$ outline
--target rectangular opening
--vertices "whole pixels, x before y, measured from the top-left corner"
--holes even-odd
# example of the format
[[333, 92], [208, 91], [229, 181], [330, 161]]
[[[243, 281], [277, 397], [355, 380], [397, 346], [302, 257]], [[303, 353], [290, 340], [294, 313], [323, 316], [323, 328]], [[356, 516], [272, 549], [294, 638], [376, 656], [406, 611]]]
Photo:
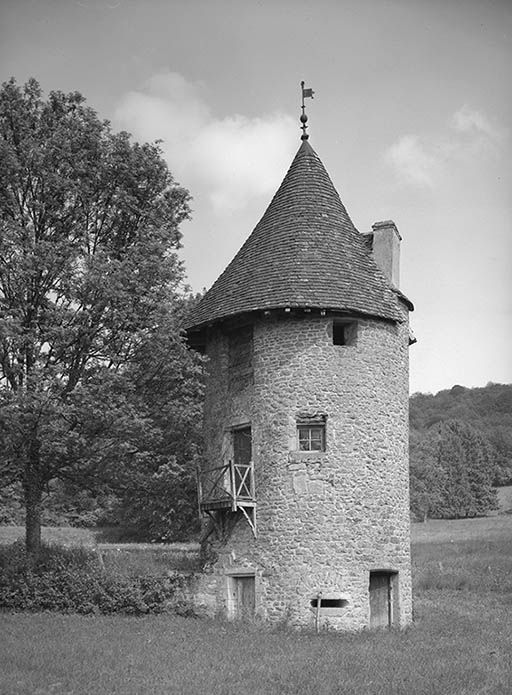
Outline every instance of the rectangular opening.
[[370, 624], [370, 628], [391, 627], [395, 620], [395, 615], [396, 603], [395, 596], [397, 584], [398, 573], [393, 571], [381, 570], [371, 571], [369, 577], [369, 592]]
[[302, 411], [298, 413], [296, 418], [297, 430], [297, 450], [303, 452], [321, 452], [326, 450], [326, 425], [327, 415], [324, 413]]
[[353, 321], [349, 321], [342, 319], [334, 319], [332, 327], [332, 337], [334, 345], [343, 346], [348, 346], [355, 345], [357, 336], [357, 322]]
[[250, 499], [255, 495], [252, 487], [254, 483], [252, 475], [252, 437], [251, 426], [245, 427], [233, 430], [233, 452], [235, 493], [237, 497]]
[[299, 451], [325, 451], [325, 424], [318, 425], [298, 425], [297, 429], [298, 431], [298, 445]]
[[234, 575], [229, 578], [229, 614], [233, 619], [248, 620], [254, 618], [255, 614], [255, 575]]
[[[320, 608], [342, 608], [348, 605], [348, 600], [339, 598], [320, 598]], [[318, 608], [318, 598], [313, 598], [310, 603], [312, 608]]]

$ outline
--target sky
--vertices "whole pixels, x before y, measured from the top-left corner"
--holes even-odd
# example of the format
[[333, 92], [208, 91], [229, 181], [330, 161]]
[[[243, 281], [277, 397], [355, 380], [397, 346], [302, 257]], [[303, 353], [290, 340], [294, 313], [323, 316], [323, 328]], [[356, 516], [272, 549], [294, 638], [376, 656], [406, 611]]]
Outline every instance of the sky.
[[138, 141], [162, 140], [162, 150], [175, 179], [192, 193], [193, 219], [183, 224], [183, 257], [189, 286], [195, 291], [210, 287], [261, 218], [300, 145], [300, 80], [315, 90], [314, 100], [307, 99], [310, 141], [326, 167], [356, 227], [364, 233], [378, 220], [393, 219], [402, 235], [400, 288], [415, 304], [410, 323], [418, 341], [410, 350], [410, 392], [434, 392], [459, 384], [469, 387], [512, 382], [512, 0], [209, 0], [0, 0], [0, 80], [37, 78], [44, 90], [80, 91], [102, 118], [110, 119], [114, 130], [129, 130]]

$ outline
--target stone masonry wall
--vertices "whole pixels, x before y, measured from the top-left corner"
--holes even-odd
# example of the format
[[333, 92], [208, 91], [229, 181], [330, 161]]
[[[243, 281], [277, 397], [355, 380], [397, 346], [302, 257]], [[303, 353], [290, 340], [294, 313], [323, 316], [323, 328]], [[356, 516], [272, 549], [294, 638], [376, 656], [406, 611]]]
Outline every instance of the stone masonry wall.
[[[406, 625], [412, 618], [411, 596], [408, 471], [408, 327], [404, 310], [404, 323], [396, 325], [377, 320], [358, 320], [357, 336], [354, 346], [332, 345], [332, 318], [308, 314], [262, 318], [254, 322], [253, 379], [243, 389], [230, 388], [228, 374], [228, 337], [219, 329], [213, 331], [208, 345], [209, 371], [205, 411], [206, 466], [214, 467], [231, 458], [231, 428], [250, 423], [252, 431], [257, 503], [257, 539], [253, 537], [247, 521], [240, 519], [224, 543], [211, 534], [203, 551], [211, 558], [204, 575], [201, 596], [211, 612], [229, 613], [228, 596], [229, 576], [253, 571], [256, 578], [256, 611], [263, 619], [300, 626], [314, 625], [315, 611], [310, 602], [319, 594], [344, 600], [342, 608], [321, 608], [320, 622], [335, 629], [359, 629], [369, 625], [369, 571], [376, 570], [398, 572], [393, 582], [393, 624]], [[326, 450], [322, 452], [298, 452], [297, 416], [302, 413], [318, 413], [326, 416]]]

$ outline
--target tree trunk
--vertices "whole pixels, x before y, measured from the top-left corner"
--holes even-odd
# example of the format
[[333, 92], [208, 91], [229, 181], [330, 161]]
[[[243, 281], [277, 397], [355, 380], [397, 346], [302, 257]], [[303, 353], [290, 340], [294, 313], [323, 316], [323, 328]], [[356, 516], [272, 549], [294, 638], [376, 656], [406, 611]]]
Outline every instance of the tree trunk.
[[41, 527], [42, 485], [40, 470], [39, 442], [37, 440], [29, 444], [28, 459], [25, 466], [24, 485], [24, 493], [26, 517], [25, 530], [25, 542], [27, 554], [35, 560], [39, 554], [41, 545]]
[[26, 519], [25, 524], [25, 542], [27, 554], [35, 559], [39, 555], [41, 543], [41, 506], [42, 496], [41, 491], [34, 486], [34, 489], [25, 491]]

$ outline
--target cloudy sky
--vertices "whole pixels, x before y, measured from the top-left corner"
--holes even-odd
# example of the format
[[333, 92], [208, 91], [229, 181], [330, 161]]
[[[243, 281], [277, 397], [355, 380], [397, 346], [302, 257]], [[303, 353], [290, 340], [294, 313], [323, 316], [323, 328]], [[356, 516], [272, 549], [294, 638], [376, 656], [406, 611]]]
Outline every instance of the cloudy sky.
[[315, 90], [314, 101], [308, 100], [310, 142], [324, 163], [357, 228], [367, 232], [374, 221], [393, 218], [403, 236], [401, 287], [417, 306], [411, 318], [418, 343], [411, 350], [411, 391], [436, 391], [457, 384], [480, 387], [489, 381], [512, 383], [512, 2], [506, 0], [195, 0], [0, 0], [0, 80], [14, 76], [21, 82], [36, 76], [44, 89], [80, 90], [100, 115], [141, 140], [162, 139], [164, 152], [173, 174], [193, 195], [194, 220], [185, 224], [183, 253], [189, 283], [195, 291], [210, 286], [255, 226], [284, 175], [299, 144], [300, 79]]

